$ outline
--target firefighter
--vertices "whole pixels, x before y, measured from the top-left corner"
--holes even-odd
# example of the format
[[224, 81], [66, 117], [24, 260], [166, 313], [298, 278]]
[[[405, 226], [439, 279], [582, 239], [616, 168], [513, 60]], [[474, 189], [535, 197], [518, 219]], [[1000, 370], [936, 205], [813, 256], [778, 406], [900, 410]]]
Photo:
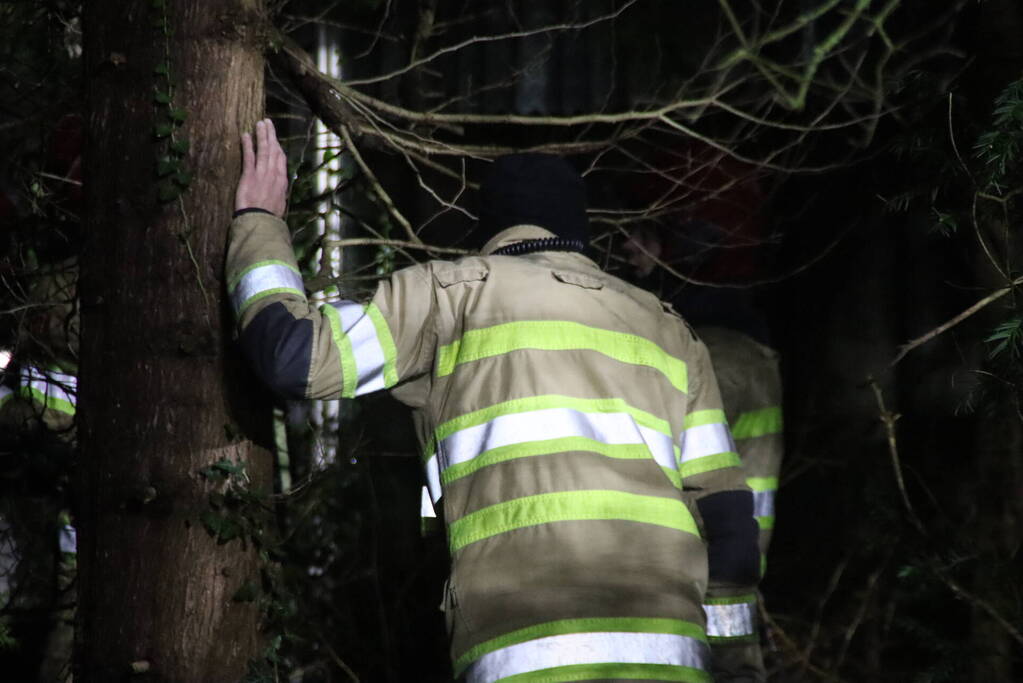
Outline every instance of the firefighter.
[[444, 597], [455, 676], [470, 683], [506, 681], [710, 681], [703, 598], [708, 581], [725, 586], [752, 586], [759, 572], [752, 494], [743, 479], [705, 347], [654, 296], [605, 273], [583, 254], [588, 238], [584, 183], [563, 159], [541, 154], [510, 155], [494, 161], [480, 189], [481, 229], [492, 236], [478, 255], [451, 262], [433, 261], [394, 272], [365, 304], [345, 301], [314, 307], [307, 300], [285, 225], [286, 161], [269, 120], [258, 123], [255, 142], [243, 135], [243, 166], [226, 262], [229, 293], [237, 318], [240, 344], [256, 373], [279, 395], [290, 398], [348, 398], [387, 388], [414, 411], [429, 491], [445, 525], [452, 566]]
[[[770, 346], [767, 325], [748, 290], [688, 284], [671, 303], [692, 323], [708, 349], [721, 393], [725, 411], [748, 484], [753, 492], [761, 558], [761, 574], [766, 568], [766, 557], [774, 524], [774, 504], [783, 453], [782, 387], [778, 353]], [[753, 587], [713, 586], [704, 603], [708, 619], [708, 634], [712, 650], [712, 669], [716, 683], [759, 683], [767, 679], [757, 625], [757, 596]], [[640, 282], [655, 287], [659, 263], [675, 267], [693, 267], [692, 251], [683, 240], [667, 240], [664, 231], [649, 225], [633, 231], [624, 248]], [[706, 220], [698, 222], [703, 246], [720, 243], [721, 228]], [[722, 248], [713, 266], [719, 271], [729, 270], [731, 251]], [[695, 224], [693, 220], [680, 231]]]

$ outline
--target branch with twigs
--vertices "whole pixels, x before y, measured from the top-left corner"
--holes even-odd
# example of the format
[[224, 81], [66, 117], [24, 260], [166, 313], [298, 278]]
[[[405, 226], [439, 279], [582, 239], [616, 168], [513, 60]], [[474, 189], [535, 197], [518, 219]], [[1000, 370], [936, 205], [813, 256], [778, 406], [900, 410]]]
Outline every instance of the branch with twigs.
[[[895, 423], [899, 416], [888, 410], [883, 399], [883, 393], [875, 380], [870, 378], [870, 383], [875, 393], [881, 420], [885, 427], [888, 450], [903, 506], [912, 525], [924, 538], [929, 536], [928, 530], [917, 514], [909, 496], [902, 473], [902, 468], [899, 456]], [[933, 557], [926, 561], [926, 569], [956, 595], [977, 607], [1002, 627], [1010, 637], [1023, 646], [1023, 633], [986, 600], [970, 592], [952, 577]]]
[[890, 368], [896, 365], [910, 352], [935, 338], [964, 321], [983, 309], [1011, 292], [1016, 287], [1023, 284], [1023, 276], [1011, 281], [1009, 285], [995, 291], [979, 300], [971, 306], [944, 323], [922, 335], [900, 346], [900, 350], [888, 366]]

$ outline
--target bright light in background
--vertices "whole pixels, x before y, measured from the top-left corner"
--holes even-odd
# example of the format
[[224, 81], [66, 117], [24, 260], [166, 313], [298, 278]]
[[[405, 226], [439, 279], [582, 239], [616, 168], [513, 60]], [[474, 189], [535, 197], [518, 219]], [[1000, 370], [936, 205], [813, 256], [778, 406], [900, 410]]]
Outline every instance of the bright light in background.
[[11, 361], [12, 355], [10, 351], [0, 349], [0, 371], [5, 370]]
[[[317, 120], [315, 141], [318, 153], [319, 169], [316, 176], [316, 193], [321, 196], [335, 188], [342, 170], [342, 164], [340, 155], [341, 141], [339, 137], [328, 129], [321, 121]], [[323, 73], [341, 81], [342, 76], [340, 47], [336, 32], [321, 24], [318, 31], [317, 68]], [[319, 222], [319, 233], [329, 240], [340, 239], [342, 231], [342, 220], [340, 214], [332, 209], [330, 200], [326, 200], [320, 208], [321, 212], [324, 216]], [[337, 277], [341, 273], [340, 250], [335, 249], [331, 251], [330, 263], [333, 277]], [[317, 254], [318, 262], [321, 254]]]
[[[318, 156], [315, 188], [318, 196], [330, 196], [339, 181], [343, 168], [340, 153], [342, 140], [317, 119], [315, 131], [315, 144]], [[317, 447], [314, 452], [315, 467], [321, 468], [336, 461], [340, 415], [340, 401], [315, 401], [311, 413], [311, 419], [318, 426], [320, 434]], [[342, 80], [341, 53], [337, 31], [320, 24], [318, 31], [316, 59], [318, 68], [321, 72], [338, 80]], [[343, 229], [342, 215], [332, 207], [331, 199], [326, 199], [319, 208], [322, 217], [318, 222], [318, 233], [328, 240], [341, 239]], [[312, 299], [319, 304], [339, 300], [337, 288], [331, 287], [326, 291], [314, 293]], [[330, 255], [331, 276], [338, 277], [341, 273], [341, 251], [333, 248]], [[316, 254], [316, 262], [321, 262], [322, 250]]]

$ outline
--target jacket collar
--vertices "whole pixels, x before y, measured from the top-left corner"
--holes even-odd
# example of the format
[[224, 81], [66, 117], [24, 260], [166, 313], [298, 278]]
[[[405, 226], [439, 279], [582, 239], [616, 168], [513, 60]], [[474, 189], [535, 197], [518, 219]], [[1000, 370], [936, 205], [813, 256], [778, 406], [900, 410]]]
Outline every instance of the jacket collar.
[[[557, 237], [557, 234], [539, 226], [523, 224], [504, 229], [487, 242], [480, 251], [481, 255], [486, 256], [503, 247], [522, 241]], [[585, 255], [577, 252], [568, 252], [551, 251], [547, 252], [539, 252], [545, 259], [552, 259], [565, 265], [571, 264], [577, 267], [600, 269], [594, 261]]]
[[558, 237], [556, 234], [544, 228], [533, 225], [523, 224], [507, 228], [498, 233], [485, 244], [481, 250], [481, 255], [490, 255], [496, 250], [514, 243], [529, 240]]

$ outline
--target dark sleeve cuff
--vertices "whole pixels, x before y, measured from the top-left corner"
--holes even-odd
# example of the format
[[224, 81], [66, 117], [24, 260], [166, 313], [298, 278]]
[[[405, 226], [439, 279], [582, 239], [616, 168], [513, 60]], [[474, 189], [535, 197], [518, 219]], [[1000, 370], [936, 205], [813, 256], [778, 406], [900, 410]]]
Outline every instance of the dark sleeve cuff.
[[250, 213], [262, 213], [276, 217], [276, 214], [268, 210], [262, 208], [254, 207], [247, 207], [249, 208], [238, 209], [233, 213], [232, 218], [236, 218], [242, 215]]
[[753, 516], [753, 500], [750, 491], [726, 491], [710, 495], [697, 501], [697, 506], [704, 523], [704, 528], [707, 536], [709, 575], [711, 581], [740, 585], [755, 585], [759, 579], [758, 525]]
[[259, 311], [241, 334], [240, 344], [257, 375], [277, 394], [286, 399], [305, 399], [311, 360], [313, 333], [313, 322], [307, 318], [296, 319], [281, 302], [276, 302]]

